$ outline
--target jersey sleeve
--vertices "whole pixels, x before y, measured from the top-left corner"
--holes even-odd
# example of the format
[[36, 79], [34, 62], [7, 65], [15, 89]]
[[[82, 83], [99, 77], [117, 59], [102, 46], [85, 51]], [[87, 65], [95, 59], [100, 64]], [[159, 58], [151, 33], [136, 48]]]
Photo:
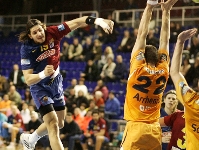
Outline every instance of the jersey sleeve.
[[132, 73], [136, 68], [145, 63], [144, 50], [138, 50], [132, 54], [130, 62], [130, 73]]
[[51, 26], [47, 28], [48, 31], [52, 33], [55, 37], [55, 38], [59, 40], [60, 39], [62, 38], [70, 32], [71, 32], [71, 31], [68, 25], [64, 22], [63, 23], [57, 26]]
[[20, 52], [21, 56], [21, 64], [22, 70], [26, 70], [31, 69], [33, 68], [31, 64], [31, 59], [30, 54], [26, 48], [24, 44], [21, 46]]
[[106, 124], [105, 120], [102, 120], [101, 118], [101, 129], [106, 129]]
[[177, 116], [177, 112], [176, 112], [172, 114], [164, 117], [164, 123], [168, 126], [172, 127], [174, 122], [175, 121]]
[[185, 103], [190, 107], [194, 109], [192, 110], [199, 110], [199, 99], [198, 101], [199, 96], [198, 96], [196, 91], [195, 91], [191, 88], [189, 86], [184, 78], [182, 78], [177, 82], [175, 83], [177, 98], [177, 99], [181, 101], [181, 103], [185, 104]]

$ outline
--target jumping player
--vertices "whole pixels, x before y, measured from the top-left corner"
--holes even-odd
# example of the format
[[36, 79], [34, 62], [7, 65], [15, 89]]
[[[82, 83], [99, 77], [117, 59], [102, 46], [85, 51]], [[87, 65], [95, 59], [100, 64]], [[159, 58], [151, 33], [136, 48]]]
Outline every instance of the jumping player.
[[184, 46], [185, 41], [193, 36], [198, 31], [195, 29], [191, 29], [181, 32], [178, 36], [177, 41], [172, 60], [170, 74], [176, 89], [177, 97], [184, 106], [185, 112], [184, 110], [185, 117], [185, 121], [186, 149], [191, 150], [195, 150], [199, 148], [199, 95], [194, 90], [189, 87], [184, 77], [180, 72], [180, 68], [182, 60], [182, 54]]
[[160, 38], [160, 45], [158, 51], [153, 45], [146, 45], [146, 37], [148, 33], [149, 29], [149, 25], [152, 14], [154, 7], [158, 5], [158, 0], [148, 0], [147, 5], [145, 9], [139, 26], [137, 39], [131, 54], [130, 67], [130, 73], [128, 79], [127, 86], [127, 90], [125, 103], [124, 110], [124, 119], [127, 120], [127, 125], [126, 125], [121, 146], [121, 150], [133, 150], [137, 149], [148, 150], [161, 150], [161, 129], [158, 120], [160, 116], [160, 110], [162, 98], [163, 93], [168, 79], [169, 73], [169, 53], [168, 46], [169, 48], [170, 26], [170, 11], [172, 7], [178, 0], [169, 0], [164, 3], [164, 0], [160, 3], [162, 10], [162, 24]]
[[27, 22], [26, 31], [22, 32], [19, 36], [19, 40], [22, 44], [20, 52], [21, 54], [21, 64], [26, 83], [30, 86], [30, 90], [36, 106], [40, 113], [42, 117], [44, 122], [34, 133], [30, 134], [22, 134], [20, 138], [24, 148], [27, 150], [34, 149], [36, 142], [43, 136], [47, 134], [49, 135], [50, 143], [52, 150], [64, 150], [63, 146], [59, 138], [59, 128], [62, 128], [64, 124], [64, 119], [66, 115], [62, 84], [62, 77], [59, 72], [60, 46], [60, 41], [65, 35], [79, 27], [83, 27], [89, 24], [93, 24], [101, 26], [106, 33], [112, 33], [114, 23], [110, 20], [85, 16], [70, 21], [64, 22], [57, 26], [53, 26], [47, 27], [40, 21], [36, 19], [31, 19]]

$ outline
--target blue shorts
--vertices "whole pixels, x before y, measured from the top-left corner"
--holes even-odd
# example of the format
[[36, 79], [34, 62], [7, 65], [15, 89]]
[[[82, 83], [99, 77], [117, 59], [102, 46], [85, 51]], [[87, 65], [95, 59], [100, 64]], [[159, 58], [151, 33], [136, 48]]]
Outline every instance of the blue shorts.
[[30, 91], [34, 101], [37, 108], [38, 109], [41, 107], [39, 106], [44, 106], [49, 104], [53, 104], [54, 107], [63, 106], [65, 106], [65, 104], [63, 92], [63, 87], [62, 83], [63, 79], [61, 75], [59, 73], [55, 78], [51, 79], [48, 81], [44, 83], [40, 83], [32, 85], [31, 84]]

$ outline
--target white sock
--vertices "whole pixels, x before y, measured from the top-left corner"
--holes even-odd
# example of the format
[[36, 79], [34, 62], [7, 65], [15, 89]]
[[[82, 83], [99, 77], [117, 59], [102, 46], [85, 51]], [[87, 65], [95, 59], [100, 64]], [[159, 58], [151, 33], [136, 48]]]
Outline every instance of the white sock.
[[10, 142], [11, 147], [12, 146], [15, 146], [15, 143], [14, 142]]
[[33, 144], [34, 144], [41, 138], [36, 132], [35, 130], [31, 135], [30, 133], [29, 142]]

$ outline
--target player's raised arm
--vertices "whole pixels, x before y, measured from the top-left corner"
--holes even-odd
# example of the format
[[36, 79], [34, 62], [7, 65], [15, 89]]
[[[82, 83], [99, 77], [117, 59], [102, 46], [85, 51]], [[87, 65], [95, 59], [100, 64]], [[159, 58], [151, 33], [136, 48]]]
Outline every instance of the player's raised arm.
[[93, 24], [98, 25], [103, 28], [103, 29], [107, 34], [112, 33], [114, 24], [114, 22], [110, 20], [101, 18], [97, 18], [89, 16], [85, 16], [83, 17], [79, 17], [81, 18], [74, 19], [70, 21], [67, 21], [66, 23], [72, 31], [73, 30], [74, 30], [81, 27], [85, 27], [85, 26]]
[[138, 29], [138, 33], [136, 41], [133, 49], [132, 54], [132, 56], [134, 52], [138, 50], [144, 50], [146, 45], [146, 38], [149, 31], [149, 25], [154, 7], [158, 4], [158, 0], [148, 0], [147, 3], [147, 5], [143, 13], [140, 24]]
[[167, 0], [165, 3], [164, 0], [160, 1], [163, 3], [161, 3], [162, 13], [162, 24], [160, 36], [160, 42], [159, 49], [162, 50], [167, 50], [167, 55], [169, 55], [169, 47], [170, 31], [170, 10], [171, 10], [173, 6], [178, 0]]
[[196, 34], [197, 30], [195, 29], [191, 29], [184, 31], [179, 34], [178, 36], [176, 45], [173, 56], [170, 70], [170, 74], [173, 81], [175, 85], [176, 88], [177, 85], [175, 83], [179, 81], [180, 79], [184, 79], [183, 75], [180, 72], [180, 68], [182, 60], [182, 53], [184, 46], [185, 41], [190, 38], [195, 34]]

